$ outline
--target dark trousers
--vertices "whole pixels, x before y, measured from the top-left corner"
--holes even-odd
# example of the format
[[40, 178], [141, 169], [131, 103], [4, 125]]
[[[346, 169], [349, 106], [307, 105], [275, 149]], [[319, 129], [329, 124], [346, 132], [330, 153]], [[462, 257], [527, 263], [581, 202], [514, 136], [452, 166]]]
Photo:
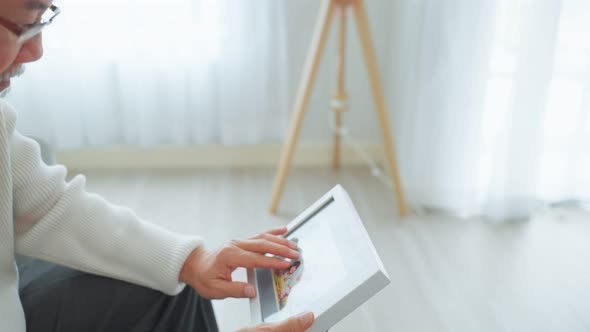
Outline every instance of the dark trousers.
[[217, 332], [218, 328], [210, 301], [202, 298], [189, 286], [176, 296], [168, 296], [158, 291], [121, 281], [85, 273], [42, 261], [18, 257], [20, 280], [20, 295], [27, 323], [27, 331], [37, 332], [60, 331], [105, 331], [114, 332], [123, 331], [128, 332], [151, 331], [190, 331]]

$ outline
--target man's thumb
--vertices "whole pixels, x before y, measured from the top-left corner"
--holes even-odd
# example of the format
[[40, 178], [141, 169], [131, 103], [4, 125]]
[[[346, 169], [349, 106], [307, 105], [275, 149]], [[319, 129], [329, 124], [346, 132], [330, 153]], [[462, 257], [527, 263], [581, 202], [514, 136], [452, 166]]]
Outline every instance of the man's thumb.
[[314, 313], [308, 312], [293, 317], [280, 324], [285, 327], [279, 331], [292, 332], [303, 332], [309, 329], [312, 325], [314, 321]]

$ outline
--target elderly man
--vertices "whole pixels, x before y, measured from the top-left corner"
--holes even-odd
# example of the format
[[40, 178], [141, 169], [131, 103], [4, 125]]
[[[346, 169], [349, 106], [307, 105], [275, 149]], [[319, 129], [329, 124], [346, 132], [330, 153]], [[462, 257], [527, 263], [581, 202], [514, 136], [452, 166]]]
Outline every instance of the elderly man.
[[[210, 300], [231, 297], [246, 298], [255, 296], [255, 289], [250, 284], [231, 281], [231, 272], [237, 267], [256, 267], [284, 269], [291, 265], [287, 261], [265, 255], [270, 254], [294, 259], [298, 258], [297, 246], [284, 238], [285, 229], [277, 229], [247, 240], [235, 241], [215, 251], [204, 250], [201, 238], [175, 234], [139, 219], [132, 211], [110, 204], [100, 196], [86, 192], [84, 177], [77, 177], [66, 183], [66, 169], [61, 166], [47, 166], [41, 161], [39, 147], [35, 142], [21, 135], [15, 128], [16, 112], [0, 98], [0, 330], [7, 331], [218, 331]], [[60, 12], [49, 0], [0, 0], [0, 93], [6, 93], [12, 77], [21, 73], [23, 64], [38, 60], [42, 55], [41, 32]], [[261, 324], [241, 331], [305, 331], [313, 323], [313, 314], [307, 313], [277, 324]], [[19, 273], [15, 259], [16, 253], [49, 261], [58, 265], [24, 265]]]

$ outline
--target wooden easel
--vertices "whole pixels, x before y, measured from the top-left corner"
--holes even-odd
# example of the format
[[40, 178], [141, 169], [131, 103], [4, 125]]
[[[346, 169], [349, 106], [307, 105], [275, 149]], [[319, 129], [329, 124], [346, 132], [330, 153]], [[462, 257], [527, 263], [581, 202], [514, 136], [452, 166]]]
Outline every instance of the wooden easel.
[[337, 131], [341, 128], [342, 114], [347, 108], [348, 95], [345, 90], [345, 72], [346, 38], [348, 8], [352, 9], [360, 37], [373, 95], [375, 101], [388, 165], [397, 199], [397, 203], [401, 217], [408, 215], [409, 210], [402, 187], [395, 154], [389, 119], [374, 48], [369, 27], [369, 23], [364, 0], [323, 0], [311, 47], [308, 54], [302, 78], [296, 100], [286, 143], [283, 149], [275, 180], [270, 208], [271, 213], [276, 213], [284, 187], [286, 178], [303, 120], [316, 79], [320, 62], [325, 46], [333, 18], [338, 13], [340, 27], [339, 38], [338, 88], [332, 101], [332, 108], [335, 113], [335, 125], [336, 129], [333, 161], [333, 165], [336, 169], [340, 167], [341, 139]]

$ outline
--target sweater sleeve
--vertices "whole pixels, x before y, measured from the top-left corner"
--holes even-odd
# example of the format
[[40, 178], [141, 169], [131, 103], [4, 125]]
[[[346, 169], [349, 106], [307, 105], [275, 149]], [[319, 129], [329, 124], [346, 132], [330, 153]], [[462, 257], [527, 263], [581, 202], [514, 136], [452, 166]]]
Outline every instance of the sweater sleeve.
[[84, 176], [78, 176], [69, 182], [65, 181], [67, 170], [62, 166], [47, 166], [41, 161], [39, 145], [14, 130], [16, 116], [13, 111], [3, 112], [11, 134], [11, 158], [13, 190], [13, 204], [15, 224], [15, 250], [22, 254], [43, 259], [87, 272], [123, 280], [155, 289], [171, 295], [177, 294], [185, 286], [177, 281], [185, 260], [194, 249], [202, 244], [202, 240], [197, 237], [179, 235], [140, 219], [129, 209], [113, 205], [98, 195], [86, 192]]

